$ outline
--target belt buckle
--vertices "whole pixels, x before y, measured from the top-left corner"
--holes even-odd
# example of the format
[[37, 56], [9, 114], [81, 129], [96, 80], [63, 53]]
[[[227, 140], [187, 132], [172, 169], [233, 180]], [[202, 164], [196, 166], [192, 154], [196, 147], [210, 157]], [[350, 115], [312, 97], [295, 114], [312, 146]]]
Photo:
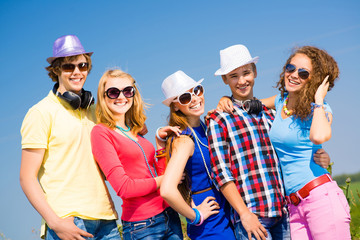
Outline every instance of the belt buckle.
[[301, 199], [295, 194], [297, 193], [291, 193], [289, 196], [290, 199], [293, 204], [293, 205], [297, 206], [301, 201]]

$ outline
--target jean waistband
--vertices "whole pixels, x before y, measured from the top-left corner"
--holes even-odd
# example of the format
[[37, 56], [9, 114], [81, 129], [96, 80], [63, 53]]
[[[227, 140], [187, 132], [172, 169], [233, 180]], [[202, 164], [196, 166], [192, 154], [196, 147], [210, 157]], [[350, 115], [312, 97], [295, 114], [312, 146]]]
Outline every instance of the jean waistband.
[[156, 220], [154, 219], [158, 218], [162, 216], [166, 216], [164, 217], [168, 218], [170, 214], [174, 212], [174, 210], [170, 207], [169, 207], [167, 208], [163, 211], [158, 214], [155, 215], [146, 219], [135, 221], [127, 221], [121, 220], [121, 221], [124, 226], [124, 223], [143, 222], [141, 221]]

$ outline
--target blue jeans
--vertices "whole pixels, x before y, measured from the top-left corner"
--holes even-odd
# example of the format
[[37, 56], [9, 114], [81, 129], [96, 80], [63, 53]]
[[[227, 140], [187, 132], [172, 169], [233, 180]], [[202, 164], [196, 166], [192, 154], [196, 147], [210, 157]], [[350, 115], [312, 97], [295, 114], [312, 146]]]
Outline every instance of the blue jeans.
[[[120, 234], [118, 230], [117, 225], [115, 220], [86, 220], [76, 217], [74, 217], [74, 224], [81, 229], [93, 235], [95, 237], [93, 238], [88, 238], [84, 237], [85, 239], [90, 240], [121, 240]], [[61, 240], [52, 229], [48, 228], [47, 228], [45, 240]]]
[[[287, 214], [285, 214], [281, 217], [277, 217], [267, 218], [258, 217], [260, 223], [263, 225], [267, 232], [268, 236], [266, 239], [271, 240], [283, 239], [290, 240], [290, 228], [289, 219]], [[235, 235], [237, 240], [249, 240], [248, 235], [242, 224], [240, 220], [238, 220], [235, 224]], [[256, 239], [253, 235], [251, 239]]]
[[168, 208], [161, 213], [154, 216], [145, 220], [132, 222], [122, 221], [123, 227], [123, 240], [135, 240], [139, 239], [146, 240], [159, 240], [163, 239], [176, 240], [182, 240], [183, 238], [181, 225], [179, 216], [177, 212], [170, 208]]

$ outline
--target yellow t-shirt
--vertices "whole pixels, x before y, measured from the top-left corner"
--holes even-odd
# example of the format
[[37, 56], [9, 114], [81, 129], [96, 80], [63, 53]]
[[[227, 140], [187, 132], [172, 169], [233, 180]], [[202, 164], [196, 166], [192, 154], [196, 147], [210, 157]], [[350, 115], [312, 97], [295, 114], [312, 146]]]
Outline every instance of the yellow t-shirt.
[[50, 91], [49, 95], [32, 107], [25, 116], [21, 129], [22, 141], [22, 149], [35, 148], [44, 148], [45, 152], [43, 162], [38, 174], [39, 181], [44, 191], [48, 203], [59, 217], [77, 216], [86, 219], [104, 219], [106, 220], [117, 219], [117, 214], [102, 175], [93, 157], [91, 149], [90, 133], [95, 123], [94, 105], [88, 110], [81, 109], [73, 110], [69, 104], [57, 97]]

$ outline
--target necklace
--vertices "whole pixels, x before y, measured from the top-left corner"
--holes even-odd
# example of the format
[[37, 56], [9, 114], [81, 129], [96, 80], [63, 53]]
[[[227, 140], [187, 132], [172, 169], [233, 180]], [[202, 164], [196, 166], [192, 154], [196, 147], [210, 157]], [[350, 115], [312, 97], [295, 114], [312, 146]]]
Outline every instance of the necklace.
[[288, 96], [287, 96], [284, 102], [283, 106], [283, 110], [285, 114], [285, 115], [290, 116], [292, 115], [292, 110], [288, 110], [287, 107], [288, 100]]
[[[195, 130], [194, 132], [192, 128], [191, 127], [192, 132], [193, 132], [196, 139], [201, 145], [207, 148], [208, 148], [208, 145], [203, 143], [202, 141], [201, 143], [201, 141], [197, 136], [195, 133]], [[204, 126], [203, 127], [202, 122], [200, 122], [200, 124], [202, 128], [204, 130], [205, 136], [206, 134], [206, 130]]]
[[[200, 144], [205, 147], [208, 148], [208, 145], [203, 144], [200, 140], [195, 132], [191, 126], [190, 129], [191, 130], [193, 135], [194, 135], [197, 145], [201, 154], [204, 165], [208, 176], [211, 181], [212, 181], [212, 179], [210, 173], [206, 164], [204, 156], [200, 146]], [[204, 126], [203, 126], [200, 121], [200, 124], [202, 127], [205, 133], [206, 133]]]
[[145, 153], [143, 149], [140, 144], [125, 133], [125, 132], [129, 132], [130, 131], [130, 127], [126, 126], [129, 128], [126, 130], [123, 129], [123, 128], [116, 126], [124, 135], [138, 145], [142, 152], [149, 171], [152, 177], [154, 178], [158, 176], [154, 165], [153, 168], [154, 166], [155, 177], [151, 170], [150, 166]]
[[126, 124], [125, 125], [128, 129], [125, 130], [125, 129], [121, 127], [116, 125], [116, 129], [117, 127], [120, 131], [125, 132], [129, 132], [131, 128]]

